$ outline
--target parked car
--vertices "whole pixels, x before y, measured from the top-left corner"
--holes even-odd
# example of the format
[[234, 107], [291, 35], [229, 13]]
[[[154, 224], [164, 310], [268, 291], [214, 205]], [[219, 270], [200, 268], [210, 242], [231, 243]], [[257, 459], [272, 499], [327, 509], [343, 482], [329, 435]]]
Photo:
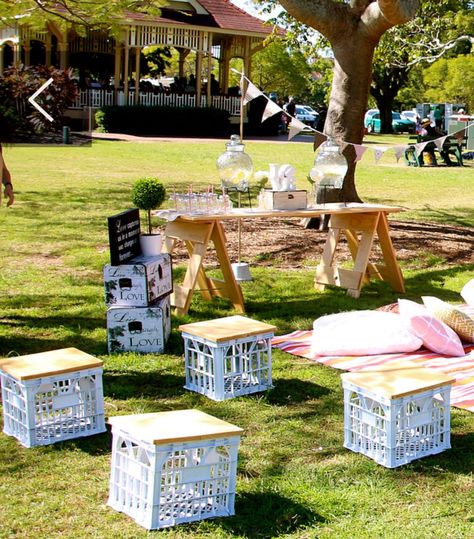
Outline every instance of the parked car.
[[312, 107], [308, 105], [303, 105], [301, 106], [311, 114], [315, 115], [317, 118], [319, 115], [319, 113]]
[[407, 111], [403, 111], [400, 113], [402, 117], [411, 121], [415, 123], [416, 125], [416, 120], [418, 116], [417, 112], [413, 110], [405, 110]]
[[364, 127], [367, 128], [373, 115], [379, 113], [379, 110], [377, 109], [370, 109], [365, 113], [364, 120]]
[[295, 116], [297, 119], [310, 126], [310, 127], [314, 127], [317, 119], [317, 112], [313, 113], [307, 110], [306, 106], [296, 105], [296, 109]]
[[[403, 118], [400, 113], [396, 112], [392, 112], [392, 128], [394, 133], [401, 133], [405, 132], [410, 133], [414, 133], [416, 128], [416, 124], [410, 120]], [[380, 115], [377, 111], [377, 113], [373, 114], [368, 122], [367, 126], [367, 131], [370, 133], [380, 133], [381, 129], [381, 122]]]

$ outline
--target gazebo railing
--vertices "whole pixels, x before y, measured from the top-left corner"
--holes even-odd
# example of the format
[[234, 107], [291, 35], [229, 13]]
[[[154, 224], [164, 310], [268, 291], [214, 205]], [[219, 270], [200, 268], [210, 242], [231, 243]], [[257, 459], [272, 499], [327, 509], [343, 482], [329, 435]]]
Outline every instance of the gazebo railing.
[[[197, 107], [197, 98], [196, 94], [190, 93], [167, 93], [139, 92], [137, 104], [145, 106], [156, 106]], [[74, 105], [70, 108], [81, 109], [86, 107], [99, 108], [115, 104], [114, 95], [114, 90], [96, 89], [79, 90]], [[240, 116], [240, 107], [241, 101], [239, 96], [212, 95], [211, 98], [211, 106], [217, 108], [229, 111], [230, 115]], [[125, 93], [120, 89], [117, 93], [117, 105], [121, 106], [125, 105]], [[134, 90], [130, 90], [128, 96], [128, 105], [135, 105], [135, 95]], [[207, 95], [201, 95], [200, 106], [207, 107]]]

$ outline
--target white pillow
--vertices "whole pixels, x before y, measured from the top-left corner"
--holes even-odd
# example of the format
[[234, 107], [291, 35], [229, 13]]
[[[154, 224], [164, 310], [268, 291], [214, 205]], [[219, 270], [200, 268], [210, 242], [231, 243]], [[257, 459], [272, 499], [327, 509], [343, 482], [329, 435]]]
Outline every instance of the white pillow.
[[466, 303], [467, 304], [474, 307], [474, 279], [473, 279], [466, 283], [461, 291], [461, 295]]
[[333, 355], [342, 355], [355, 356], [388, 353], [399, 353], [415, 351], [422, 346], [422, 340], [416, 336], [410, 331], [407, 318], [394, 313], [375, 311], [351, 311], [324, 316], [314, 321], [311, 351], [315, 354], [324, 356]]

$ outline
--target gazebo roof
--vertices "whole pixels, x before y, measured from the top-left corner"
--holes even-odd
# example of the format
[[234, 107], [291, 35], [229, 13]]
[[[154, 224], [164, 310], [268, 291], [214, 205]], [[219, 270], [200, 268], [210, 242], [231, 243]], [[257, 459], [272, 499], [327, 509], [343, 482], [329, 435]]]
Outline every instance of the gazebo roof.
[[150, 23], [154, 22], [192, 26], [199, 26], [237, 32], [243, 34], [255, 34], [266, 36], [272, 32], [272, 27], [266, 24], [261, 20], [247, 13], [227, 0], [172, 0], [170, 4], [161, 9], [161, 17], [151, 17], [142, 13], [128, 13], [128, 19], [135, 22]]

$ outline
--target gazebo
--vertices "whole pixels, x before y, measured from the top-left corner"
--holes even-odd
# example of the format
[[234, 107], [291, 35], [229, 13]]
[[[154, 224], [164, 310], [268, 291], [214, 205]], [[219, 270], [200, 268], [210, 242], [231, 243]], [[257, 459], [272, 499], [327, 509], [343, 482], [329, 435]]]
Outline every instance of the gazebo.
[[[48, 22], [43, 30], [34, 30], [20, 20], [13, 26], [0, 28], [0, 73], [8, 66], [22, 63], [26, 65], [37, 64], [55, 65], [60, 68], [77, 67], [78, 58], [90, 58], [103, 54], [113, 66], [112, 85], [85, 87], [79, 89], [75, 108], [131, 104], [185, 106], [197, 107], [213, 106], [227, 110], [233, 115], [240, 114], [240, 99], [235, 95], [229, 95], [229, 67], [231, 58], [242, 58], [245, 73], [250, 77], [252, 55], [263, 48], [263, 42], [273, 30], [264, 22], [240, 9], [228, 0], [172, 0], [163, 8], [158, 18], [139, 13], [128, 13], [114, 34], [91, 28], [84, 37], [79, 35], [72, 25], [64, 31], [52, 22]], [[171, 92], [161, 91], [141, 91], [140, 54], [144, 48], [152, 45], [176, 48], [179, 54], [179, 78], [183, 77], [184, 61], [191, 51], [195, 52], [195, 72], [196, 82], [194, 91]], [[218, 61], [218, 92], [212, 91], [210, 75], [214, 61]]]

